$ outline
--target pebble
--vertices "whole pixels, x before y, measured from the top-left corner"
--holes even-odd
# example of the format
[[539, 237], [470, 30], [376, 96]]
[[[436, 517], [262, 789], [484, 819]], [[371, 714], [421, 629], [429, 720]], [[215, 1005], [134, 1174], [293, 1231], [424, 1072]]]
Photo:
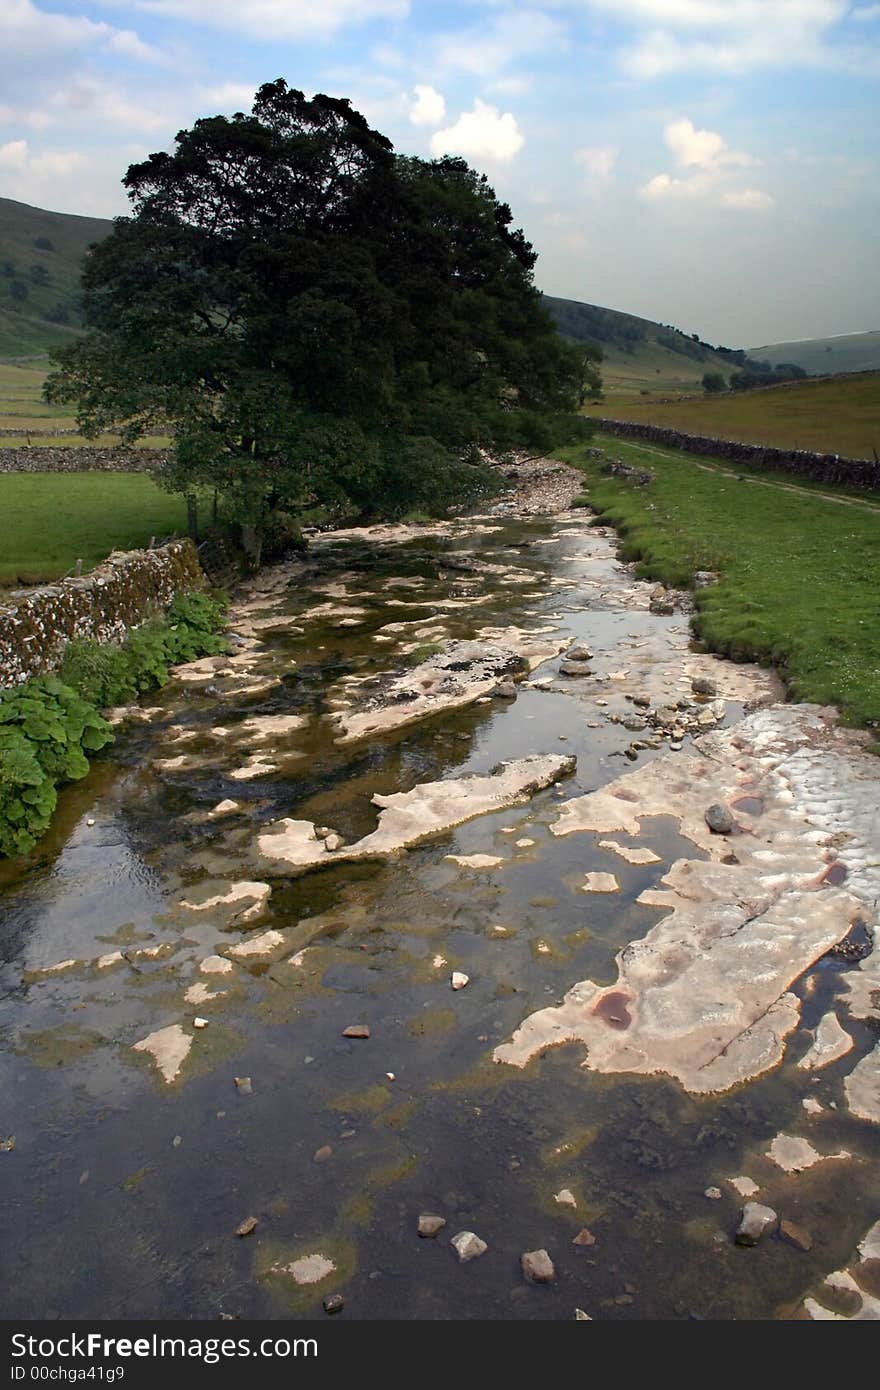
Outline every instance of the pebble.
[[593, 1233], [587, 1228], [582, 1228], [574, 1238], [572, 1244], [578, 1247], [592, 1247], [597, 1243], [597, 1239]]
[[473, 1232], [467, 1231], [462, 1231], [452, 1238], [451, 1244], [456, 1251], [460, 1263], [465, 1263], [482, 1255], [488, 1248], [487, 1244]]
[[430, 1213], [422, 1213], [418, 1219], [418, 1235], [423, 1238], [434, 1238], [447, 1224], [446, 1219], [438, 1215]]
[[336, 833], [330, 833], [324, 837], [324, 845], [326, 850], [330, 852], [334, 852], [342, 847], [344, 842], [341, 836]]
[[704, 815], [705, 821], [711, 832], [715, 834], [726, 835], [731, 834], [735, 823], [733, 815], [728, 808], [718, 803], [714, 803], [707, 808]]
[[234, 1077], [234, 1083], [238, 1091], [243, 1094], [251, 1094], [253, 1089], [252, 1086], [252, 1079], [247, 1075], [246, 1077]]
[[568, 1189], [563, 1189], [555, 1194], [554, 1200], [559, 1204], [576, 1208], [577, 1201], [573, 1193]]
[[512, 680], [506, 680], [499, 683], [494, 692], [497, 697], [504, 699], [515, 699], [517, 694], [516, 686]]
[[749, 1246], [755, 1246], [767, 1229], [777, 1222], [777, 1213], [770, 1207], [754, 1202], [747, 1202], [742, 1210], [741, 1220], [735, 1235], [735, 1244]]
[[723, 1194], [719, 1188], [715, 1186], [710, 1186], [705, 1190], [703, 1195], [707, 1198], [714, 1201], [720, 1200]]
[[325, 1311], [328, 1315], [332, 1315], [341, 1312], [345, 1305], [345, 1300], [341, 1294], [334, 1294], [325, 1298], [322, 1305]]
[[93, 827], [96, 822], [94, 818], [90, 817], [86, 819], [86, 825], [89, 827]]
[[333, 1151], [331, 1145], [325, 1145], [316, 1150], [313, 1156], [313, 1161], [316, 1163], [322, 1163], [329, 1159], [332, 1155]]
[[207, 1027], [209, 1023], [209, 1020], [201, 1017], [195, 1017], [193, 1020], [193, 1025], [197, 1030], [201, 1030]]
[[574, 1316], [576, 1320], [593, 1320], [588, 1313], [576, 1306]]
[[548, 1253], [544, 1248], [538, 1250], [524, 1253], [521, 1258], [521, 1265], [524, 1276], [529, 1282], [545, 1284], [554, 1282], [556, 1277], [554, 1265]]
[[342, 1036], [355, 1039], [369, 1039], [370, 1035], [370, 1029], [368, 1025], [362, 1024], [350, 1025], [343, 1030]]
[[235, 1235], [240, 1238], [246, 1237], [252, 1234], [258, 1226], [258, 1219], [253, 1216], [249, 1216], [242, 1221], [235, 1231]]
[[465, 987], [469, 982], [469, 976], [462, 972], [454, 971], [451, 976], [451, 987], [455, 992]]
[[694, 694], [709, 696], [716, 696], [718, 692], [717, 684], [709, 678], [703, 677], [695, 677], [691, 682], [691, 688]]
[[779, 1224], [779, 1235], [787, 1243], [802, 1252], [808, 1252], [812, 1249], [813, 1243], [811, 1236], [800, 1226], [786, 1219], [782, 1219]]

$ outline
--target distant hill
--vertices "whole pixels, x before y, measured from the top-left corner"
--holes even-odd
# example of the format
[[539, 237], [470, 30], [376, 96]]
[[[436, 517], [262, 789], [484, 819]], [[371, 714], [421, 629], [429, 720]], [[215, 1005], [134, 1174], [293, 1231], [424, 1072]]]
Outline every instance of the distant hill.
[[109, 234], [111, 221], [50, 212], [0, 197], [0, 357], [24, 357], [42, 354], [50, 347], [70, 340], [80, 325], [79, 290], [82, 261], [88, 246]]
[[774, 366], [780, 362], [789, 362], [802, 367], [812, 375], [834, 375], [842, 373], [880, 370], [880, 330], [839, 336], [760, 346], [748, 349], [749, 357], [770, 361]]
[[739, 366], [696, 335], [690, 336], [671, 326], [595, 305], [544, 295], [543, 300], [563, 336], [573, 340], [598, 344], [603, 353], [602, 375], [606, 393], [660, 392], [664, 393], [695, 389], [706, 372], [721, 372], [727, 379]]

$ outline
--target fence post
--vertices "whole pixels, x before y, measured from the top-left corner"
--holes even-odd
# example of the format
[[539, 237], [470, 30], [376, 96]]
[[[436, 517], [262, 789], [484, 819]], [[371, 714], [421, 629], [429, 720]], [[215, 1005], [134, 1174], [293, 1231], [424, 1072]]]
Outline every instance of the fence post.
[[188, 534], [194, 543], [198, 544], [198, 507], [196, 495], [191, 493], [186, 497], [187, 505], [187, 518]]

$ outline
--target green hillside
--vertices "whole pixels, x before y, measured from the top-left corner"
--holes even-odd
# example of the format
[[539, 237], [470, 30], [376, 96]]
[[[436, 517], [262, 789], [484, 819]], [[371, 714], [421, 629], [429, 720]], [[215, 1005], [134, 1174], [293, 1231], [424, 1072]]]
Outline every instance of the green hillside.
[[82, 262], [88, 246], [110, 233], [110, 221], [50, 212], [0, 197], [0, 357], [23, 357], [41, 354], [49, 348], [69, 340], [80, 324], [79, 291]]
[[711, 345], [670, 326], [598, 306], [545, 295], [544, 302], [562, 334], [570, 339], [598, 344], [603, 352], [602, 376], [606, 395], [667, 394], [694, 390], [706, 372], [721, 372], [727, 379], [738, 366], [714, 350]]
[[780, 362], [788, 362], [801, 366], [812, 375], [834, 375], [846, 372], [880, 370], [880, 331], [867, 332], [760, 346], [748, 349], [749, 356], [776, 364]]

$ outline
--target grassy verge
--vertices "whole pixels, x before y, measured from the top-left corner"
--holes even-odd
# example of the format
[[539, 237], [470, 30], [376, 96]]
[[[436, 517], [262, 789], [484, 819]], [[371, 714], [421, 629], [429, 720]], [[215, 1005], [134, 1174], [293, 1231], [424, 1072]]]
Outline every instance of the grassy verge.
[[558, 456], [585, 472], [591, 505], [622, 536], [624, 558], [637, 561], [639, 574], [678, 587], [688, 587], [696, 570], [718, 571], [720, 582], [696, 593], [695, 634], [713, 650], [736, 660], [753, 660], [778, 667], [794, 699], [838, 705], [846, 722], [861, 726], [880, 727], [880, 606], [877, 595], [877, 576], [880, 571], [880, 518], [869, 510], [841, 505], [812, 494], [758, 486], [697, 467], [695, 457], [646, 450], [618, 439], [600, 440], [615, 456], [655, 475], [653, 483], [639, 488], [619, 477], [601, 475], [601, 459], [585, 459], [581, 448], [560, 451]]
[[129, 549], [148, 545], [151, 536], [162, 537], [186, 532], [186, 504], [182, 497], [164, 492], [146, 474], [96, 473], [69, 473], [0, 474], [0, 515], [3, 519], [3, 538], [0, 544], [0, 585], [49, 581], [66, 573], [82, 558], [84, 571], [94, 567], [114, 549]]

